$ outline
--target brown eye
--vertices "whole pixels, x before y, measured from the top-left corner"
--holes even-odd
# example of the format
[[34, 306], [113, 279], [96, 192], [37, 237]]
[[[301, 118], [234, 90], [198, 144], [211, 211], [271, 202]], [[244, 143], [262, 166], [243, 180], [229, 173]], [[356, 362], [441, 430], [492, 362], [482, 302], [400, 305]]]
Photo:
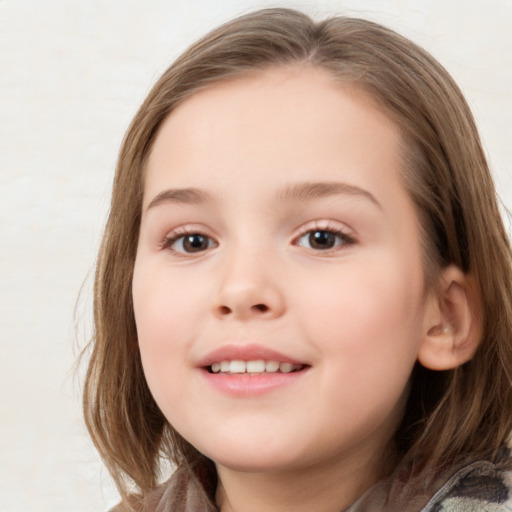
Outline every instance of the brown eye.
[[297, 241], [297, 245], [311, 249], [320, 251], [324, 250], [328, 250], [341, 245], [353, 243], [353, 240], [347, 235], [339, 231], [323, 230], [317, 230], [319, 229], [309, 231], [302, 235]]
[[336, 245], [336, 237], [335, 233], [327, 231], [322, 230], [320, 231], [314, 231], [309, 233], [308, 237], [308, 241], [311, 248], [316, 249], [330, 249]]
[[175, 239], [171, 245], [171, 249], [177, 252], [182, 253], [196, 253], [205, 251], [208, 249], [216, 246], [215, 242], [209, 237], [198, 233], [192, 233], [180, 237]]

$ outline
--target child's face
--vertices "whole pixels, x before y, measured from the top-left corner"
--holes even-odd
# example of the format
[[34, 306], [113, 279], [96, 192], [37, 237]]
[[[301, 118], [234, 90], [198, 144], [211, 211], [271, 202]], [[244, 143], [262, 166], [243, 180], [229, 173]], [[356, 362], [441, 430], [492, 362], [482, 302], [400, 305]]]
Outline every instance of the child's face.
[[[137, 260], [132, 290], [142, 361], [149, 386], [168, 421], [197, 448], [224, 468], [254, 470], [292, 470], [314, 464], [377, 464], [402, 416], [408, 381], [424, 334], [429, 309], [423, 271], [417, 215], [402, 183], [398, 128], [364, 94], [344, 88], [319, 69], [277, 69], [212, 87], [189, 98], [164, 122], [154, 146], [148, 166]], [[261, 372], [264, 362], [244, 365], [258, 375], [211, 373], [210, 365], [228, 367], [225, 361], [265, 361], [271, 371], [275, 362], [295, 364], [297, 370], [289, 373]], [[234, 363], [229, 370], [238, 371], [244, 364]]]

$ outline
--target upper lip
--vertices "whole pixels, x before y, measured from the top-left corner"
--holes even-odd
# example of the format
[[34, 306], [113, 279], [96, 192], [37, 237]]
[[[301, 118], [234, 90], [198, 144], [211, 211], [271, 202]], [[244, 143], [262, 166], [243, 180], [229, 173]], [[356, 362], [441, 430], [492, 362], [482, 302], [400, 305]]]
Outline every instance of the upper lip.
[[302, 361], [293, 358], [273, 349], [255, 344], [226, 344], [210, 352], [198, 362], [198, 367], [208, 367], [216, 362], [237, 360], [248, 361], [259, 360], [285, 362], [293, 364], [307, 364]]

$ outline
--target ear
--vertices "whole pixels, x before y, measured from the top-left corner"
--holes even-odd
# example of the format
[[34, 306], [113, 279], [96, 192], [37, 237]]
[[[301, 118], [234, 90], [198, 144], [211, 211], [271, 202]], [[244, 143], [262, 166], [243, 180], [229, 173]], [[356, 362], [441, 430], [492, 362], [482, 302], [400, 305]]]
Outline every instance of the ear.
[[458, 267], [451, 265], [442, 271], [438, 287], [433, 290], [426, 312], [424, 335], [418, 351], [418, 360], [424, 367], [434, 370], [446, 370], [453, 369], [470, 360], [474, 355], [478, 347], [482, 333], [482, 316], [479, 293], [475, 282], [472, 276], [464, 274]]

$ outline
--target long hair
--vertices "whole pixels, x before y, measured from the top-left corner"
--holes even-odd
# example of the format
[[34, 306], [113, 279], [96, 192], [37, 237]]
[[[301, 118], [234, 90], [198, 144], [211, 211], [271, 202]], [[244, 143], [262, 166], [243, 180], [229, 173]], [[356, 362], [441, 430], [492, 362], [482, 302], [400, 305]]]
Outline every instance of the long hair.
[[182, 102], [199, 90], [227, 80], [274, 67], [303, 64], [327, 70], [338, 81], [372, 95], [402, 132], [403, 181], [416, 207], [421, 226], [427, 283], [433, 283], [437, 271], [453, 263], [476, 280], [482, 306], [483, 336], [474, 359], [453, 371], [433, 372], [417, 365], [411, 378], [411, 391], [402, 424], [395, 438], [399, 455], [420, 456], [430, 467], [438, 467], [471, 453], [489, 459], [508, 438], [512, 417], [512, 393], [511, 389], [512, 343], [511, 253], [497, 204], [496, 193], [472, 115], [460, 91], [445, 69], [425, 51], [395, 32], [369, 21], [338, 16], [317, 23], [302, 13], [286, 9], [267, 9], [240, 17], [216, 29], [186, 51], [158, 80], [132, 121], [121, 148], [113, 188], [111, 208], [97, 262], [94, 295], [94, 337], [84, 391], [84, 410], [87, 427], [127, 505], [130, 489], [144, 496], [158, 484], [161, 456], [172, 462], [184, 481], [197, 481], [214, 511], [215, 474], [213, 463], [194, 449], [168, 423], [151, 396], [142, 369], [132, 303], [131, 286], [140, 223], [145, 164], [163, 120]]

